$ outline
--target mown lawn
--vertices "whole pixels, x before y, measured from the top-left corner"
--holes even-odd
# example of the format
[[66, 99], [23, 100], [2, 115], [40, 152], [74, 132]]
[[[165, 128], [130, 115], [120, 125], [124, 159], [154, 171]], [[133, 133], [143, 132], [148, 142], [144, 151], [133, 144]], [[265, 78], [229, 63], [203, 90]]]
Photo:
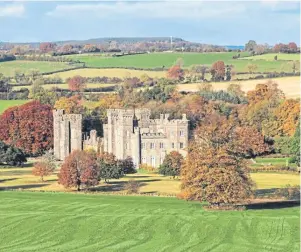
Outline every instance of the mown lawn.
[[1, 73], [5, 76], [14, 76], [16, 71], [19, 71], [23, 73], [28, 74], [30, 71], [35, 70], [39, 71], [41, 73], [54, 71], [64, 69], [69, 69], [75, 67], [62, 62], [56, 62], [36, 61], [15, 60], [15, 61], [0, 62], [0, 73]]
[[10, 107], [18, 105], [21, 105], [27, 102], [29, 102], [29, 100], [0, 100], [0, 114], [1, 114], [7, 109]]
[[[184, 63], [184, 67], [188, 67], [195, 64], [201, 64], [211, 66], [215, 62], [219, 60], [223, 61], [227, 64], [234, 65], [235, 71], [239, 72], [243, 72], [248, 71], [247, 66], [250, 63], [255, 63], [258, 67], [257, 71], [261, 72], [266, 71], [272, 72], [273, 71], [291, 71], [290, 67], [285, 64], [284, 62], [278, 61], [256, 60], [256, 61], [241, 60], [237, 59], [237, 60], [232, 59], [233, 56], [238, 54], [235, 52], [226, 52], [224, 53], [152, 53], [148, 54], [134, 55], [119, 57], [104, 57], [100, 55], [73, 55], [69, 56], [69, 57], [85, 62], [87, 66], [92, 67], [126, 67], [149, 68], [162, 68], [164, 65], [166, 69], [175, 64], [178, 58], [182, 58]], [[247, 54], [245, 53], [240, 53], [242, 56]]]
[[300, 250], [300, 208], [296, 207], [239, 211], [212, 212], [204, 211], [201, 204], [197, 202], [188, 202], [174, 198], [130, 196], [111, 196], [66, 194], [62, 193], [20, 192], [0, 192], [0, 252], [40, 251], [47, 252], [53, 251], [60, 252], [70, 251], [74, 252], [115, 251], [179, 251], [242, 252], [252, 252], [256, 251], [265, 252], [296, 252]]

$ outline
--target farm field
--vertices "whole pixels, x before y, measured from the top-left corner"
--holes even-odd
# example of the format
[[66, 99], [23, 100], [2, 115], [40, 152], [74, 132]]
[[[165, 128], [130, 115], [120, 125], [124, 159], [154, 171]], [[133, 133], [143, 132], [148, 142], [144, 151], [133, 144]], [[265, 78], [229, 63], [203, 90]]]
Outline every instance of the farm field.
[[[100, 192], [124, 192], [124, 186], [129, 179], [134, 179], [140, 182], [140, 193], [145, 194], [154, 193], [164, 195], [174, 195], [180, 192], [180, 182], [178, 179], [174, 180], [172, 178], [159, 175], [155, 173], [140, 173], [143, 171], [139, 171], [139, 173], [128, 175], [118, 180], [114, 179], [111, 180], [106, 184], [102, 182], [96, 187], [94, 189]], [[32, 190], [55, 191], [66, 191], [63, 187], [57, 183], [57, 174], [58, 170], [52, 175], [44, 178], [45, 181], [41, 182], [39, 177], [33, 176], [31, 172], [34, 159], [29, 159], [28, 162], [24, 168], [0, 168], [0, 189], [17, 189]], [[251, 173], [251, 177], [257, 185], [257, 189], [280, 188], [288, 184], [292, 185], [300, 185], [300, 178], [298, 174], [276, 173], [272, 173]]]
[[55, 251], [60, 252], [69, 251], [77, 252], [112, 251], [207, 251], [219, 252], [225, 251], [238, 252], [242, 251], [247, 252], [260, 251], [297, 252], [300, 248], [300, 208], [296, 206], [288, 208], [264, 209], [256, 209], [244, 211], [226, 211], [222, 212], [204, 211], [202, 205], [197, 202], [188, 202], [174, 198], [130, 196], [108, 196], [37, 192], [0, 192], [0, 214], [1, 230], [0, 251], [7, 252], [32, 251]]
[[14, 61], [0, 62], [0, 73], [1, 73], [5, 76], [14, 76], [15, 72], [19, 71], [23, 73], [28, 73], [32, 70], [36, 70], [42, 73], [47, 72], [49, 72], [64, 69], [69, 69], [74, 67], [62, 62], [55, 62], [35, 61], [30, 61], [16, 60]]
[[[88, 83], [86, 84], [87, 88], [91, 88], [108, 87], [117, 85], [119, 84], [112, 84], [96, 83]], [[47, 89], [51, 89], [51, 88], [55, 87], [63, 89], [69, 89], [68, 84], [46, 84], [48, 85], [43, 85], [43, 88]], [[13, 87], [13, 90], [20, 90], [22, 88], [26, 88], [30, 89], [30, 86], [28, 85], [24, 86], [17, 86]]]
[[72, 77], [76, 75], [79, 75], [83, 77], [96, 77], [100, 76], [113, 77], [117, 77], [121, 78], [128, 77], [140, 77], [144, 74], [147, 74], [149, 77], [154, 78], [158, 77], [156, 78], [166, 77], [166, 72], [164, 71], [153, 71], [141, 70], [119, 69], [94, 69], [85, 68], [81, 69], [71, 70], [70, 71], [58, 73], [50, 75], [48, 75], [49, 77], [54, 76], [58, 76], [62, 78], [64, 80], [70, 77]]
[[263, 60], [274, 61], [274, 57], [277, 56], [277, 60], [280, 61], [300, 61], [300, 54], [294, 54], [276, 53], [268, 53], [270, 54], [266, 54], [260, 55], [252, 56], [241, 58], [239, 59], [246, 60]]
[[[300, 97], [300, 77], [296, 76], [295, 77], [291, 77], [275, 78], [270, 80], [277, 82], [275, 83], [278, 83], [278, 87], [283, 91], [287, 98], [296, 98]], [[240, 84], [243, 91], [247, 92], [248, 91], [254, 89], [256, 85], [260, 83], [264, 83], [268, 81], [267, 79], [263, 80], [251, 80], [241, 81], [221, 82], [211, 83], [213, 86], [215, 90], [226, 90], [229, 85], [229, 84], [233, 83]], [[201, 85], [197, 83], [193, 83], [191, 84], [179, 84], [178, 86], [178, 90], [181, 91], [187, 91], [194, 92], [199, 90], [199, 85]]]
[[29, 100], [0, 100], [0, 114], [1, 114], [7, 109], [10, 107], [18, 105], [22, 105], [23, 104], [29, 102]]
[[[247, 71], [247, 65], [249, 62], [231, 58], [238, 53], [234, 52], [224, 52], [222, 53], [156, 53], [136, 55], [132, 55], [120, 57], [116, 57], [106, 58], [101, 56], [79, 55], [74, 55], [68, 56], [86, 63], [86, 66], [93, 67], [126, 67], [149, 68], [162, 68], [164, 65], [166, 69], [175, 64], [178, 58], [182, 58], [184, 62], [184, 67], [188, 67], [194, 64], [202, 64], [210, 66], [216, 61], [221, 60], [225, 62], [225, 64], [230, 64], [234, 66], [236, 72], [243, 72]], [[252, 61], [252, 63], [256, 63], [258, 67], [257, 71], [261, 72], [272, 71], [291, 71], [291, 67], [284, 62], [278, 61], [256, 60], [256, 62]], [[241, 53], [242, 56], [248, 53]]]

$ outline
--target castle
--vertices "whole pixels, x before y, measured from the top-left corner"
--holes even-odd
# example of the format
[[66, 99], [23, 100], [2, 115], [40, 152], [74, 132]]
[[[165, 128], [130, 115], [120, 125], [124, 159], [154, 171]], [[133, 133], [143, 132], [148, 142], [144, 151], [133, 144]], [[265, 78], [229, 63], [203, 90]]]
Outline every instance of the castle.
[[57, 159], [62, 160], [72, 151], [92, 148], [98, 152], [107, 152], [112, 153], [119, 159], [124, 159], [130, 156], [137, 168], [141, 164], [146, 164], [153, 167], [157, 167], [163, 162], [165, 155], [172, 151], [177, 151], [185, 157], [187, 153], [188, 137], [188, 121], [185, 114], [182, 115], [182, 119], [173, 120], [169, 120], [169, 114], [161, 114], [159, 119], [150, 119], [150, 110], [146, 109], [107, 109], [108, 123], [103, 125], [103, 138], [97, 137], [96, 130], [91, 130], [89, 136], [82, 133], [82, 115], [78, 114], [65, 114], [63, 110], [53, 110], [54, 130], [54, 153]]

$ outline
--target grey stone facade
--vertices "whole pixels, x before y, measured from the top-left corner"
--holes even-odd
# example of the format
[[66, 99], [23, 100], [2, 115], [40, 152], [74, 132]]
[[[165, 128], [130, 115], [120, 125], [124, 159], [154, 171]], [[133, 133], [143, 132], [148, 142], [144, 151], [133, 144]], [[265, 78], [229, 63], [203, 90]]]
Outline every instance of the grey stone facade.
[[[103, 125], [103, 130], [104, 134], [103, 138], [97, 138], [95, 130], [90, 132], [90, 136], [84, 138], [83, 143], [80, 147], [85, 149], [92, 148], [99, 152], [106, 152], [113, 153], [119, 159], [124, 159], [129, 156], [132, 157], [134, 162], [137, 167], [141, 164], [146, 164], [150, 166], [157, 167], [163, 162], [165, 155], [172, 151], [177, 151], [186, 157], [188, 141], [188, 121], [185, 114], [178, 120], [168, 120], [169, 114], [161, 114], [159, 119], [150, 119], [150, 110], [146, 109], [127, 110], [121, 109], [107, 109], [108, 123]], [[78, 130], [68, 135], [65, 130], [55, 134], [55, 153], [58, 159], [62, 159], [67, 155], [69, 150], [73, 150], [72, 147], [78, 146], [82, 139], [78, 134]], [[65, 120], [60, 120], [56, 119], [64, 112], [59, 111], [54, 111], [54, 124], [59, 123], [64, 124]], [[75, 141], [71, 139], [78, 136], [77, 143], [66, 149], [65, 143], [69, 145]], [[78, 115], [68, 115], [72, 118]], [[55, 126], [55, 131], [61, 127]], [[67, 125], [72, 128], [72, 123]], [[63, 154], [58, 150], [63, 149]], [[62, 140], [57, 139], [58, 135]]]

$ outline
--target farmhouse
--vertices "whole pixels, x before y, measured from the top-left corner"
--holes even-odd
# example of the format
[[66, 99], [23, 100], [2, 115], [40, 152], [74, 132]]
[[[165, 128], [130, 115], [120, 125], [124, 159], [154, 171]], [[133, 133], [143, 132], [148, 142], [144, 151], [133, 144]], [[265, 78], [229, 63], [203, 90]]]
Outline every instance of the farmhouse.
[[82, 133], [82, 116], [79, 114], [65, 114], [63, 110], [53, 110], [54, 130], [54, 151], [57, 159], [62, 160], [73, 150], [84, 149], [93, 149], [99, 152], [107, 152], [112, 153], [119, 159], [124, 159], [131, 156], [137, 168], [141, 164], [146, 164], [153, 167], [157, 167], [163, 162], [165, 155], [172, 151], [177, 151], [185, 157], [187, 153], [186, 149], [188, 144], [188, 121], [185, 114], [182, 115], [182, 119], [173, 120], [169, 120], [169, 114], [161, 114], [159, 119], [150, 119], [151, 110], [145, 109], [107, 109], [108, 123], [103, 125], [103, 138], [97, 137], [96, 130], [91, 130], [89, 136]]

